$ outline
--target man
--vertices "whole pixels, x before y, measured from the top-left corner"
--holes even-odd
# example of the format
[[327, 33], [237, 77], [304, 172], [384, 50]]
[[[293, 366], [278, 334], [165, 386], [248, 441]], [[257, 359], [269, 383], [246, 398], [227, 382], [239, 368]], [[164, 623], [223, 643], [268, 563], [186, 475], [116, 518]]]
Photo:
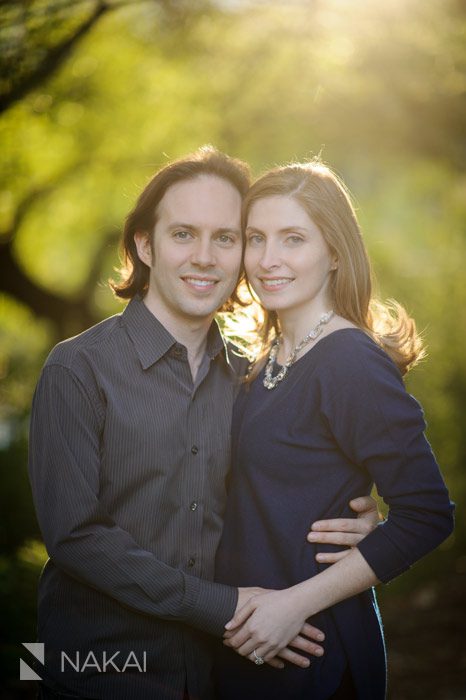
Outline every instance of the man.
[[[45, 644], [42, 697], [200, 699], [210, 696], [210, 668], [209, 635], [222, 636], [225, 624], [256, 590], [236, 589], [212, 582], [215, 552], [222, 526], [229, 455], [230, 414], [243, 363], [224, 342], [212, 318], [235, 290], [241, 266], [241, 200], [249, 185], [247, 166], [208, 147], [161, 170], [149, 183], [126, 222], [124, 237], [126, 270], [122, 284], [113, 286], [117, 295], [131, 300], [124, 312], [59, 345], [51, 353], [41, 374], [33, 404], [30, 439], [30, 475], [39, 522], [50, 557], [39, 584], [39, 640]], [[317, 629], [306, 626], [292, 648], [283, 650], [281, 658], [298, 664], [309, 663], [299, 652], [322, 653]], [[346, 543], [355, 544], [374, 524], [369, 513], [367, 523], [360, 519]]]

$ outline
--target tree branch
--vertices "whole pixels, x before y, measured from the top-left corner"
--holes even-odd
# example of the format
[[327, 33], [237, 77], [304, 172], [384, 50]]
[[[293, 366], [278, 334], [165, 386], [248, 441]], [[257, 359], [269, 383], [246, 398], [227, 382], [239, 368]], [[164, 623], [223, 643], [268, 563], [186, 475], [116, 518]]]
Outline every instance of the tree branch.
[[12, 251], [12, 240], [0, 244], [0, 268], [1, 290], [26, 305], [36, 314], [51, 321], [61, 338], [72, 335], [95, 323], [98, 319], [90, 307], [89, 300], [83, 296], [72, 299], [67, 299], [44, 289], [30, 279], [26, 273], [19, 265]]
[[4, 94], [0, 96], [0, 113], [8, 109], [11, 105], [20, 100], [46, 80], [60, 67], [67, 58], [76, 44], [84, 35], [86, 35], [104, 13], [113, 8], [103, 2], [99, 2], [94, 11], [90, 16], [78, 29], [74, 34], [63, 41], [55, 47], [48, 51], [44, 59], [36, 68], [33, 72], [23, 78], [14, 86]]

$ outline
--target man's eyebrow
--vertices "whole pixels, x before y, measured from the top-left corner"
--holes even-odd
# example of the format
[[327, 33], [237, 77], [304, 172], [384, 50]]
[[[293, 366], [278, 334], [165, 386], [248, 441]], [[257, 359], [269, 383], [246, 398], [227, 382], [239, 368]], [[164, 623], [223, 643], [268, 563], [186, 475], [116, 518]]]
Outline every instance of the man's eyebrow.
[[175, 222], [171, 224], [167, 227], [171, 230], [178, 228], [193, 230], [197, 230], [197, 227], [191, 224], [186, 223], [182, 222]]
[[233, 227], [222, 227], [217, 229], [216, 228], [216, 233], [221, 234], [228, 233], [232, 233], [236, 235], [241, 235], [241, 231], [239, 228]]
[[[199, 230], [197, 226], [191, 224], [180, 222], [174, 222], [168, 226], [168, 230], [172, 231], [176, 229], [181, 229], [188, 230], [196, 232]], [[236, 227], [221, 227], [215, 230], [215, 234], [223, 234], [227, 233], [234, 234], [237, 236], [241, 236], [241, 229]]]

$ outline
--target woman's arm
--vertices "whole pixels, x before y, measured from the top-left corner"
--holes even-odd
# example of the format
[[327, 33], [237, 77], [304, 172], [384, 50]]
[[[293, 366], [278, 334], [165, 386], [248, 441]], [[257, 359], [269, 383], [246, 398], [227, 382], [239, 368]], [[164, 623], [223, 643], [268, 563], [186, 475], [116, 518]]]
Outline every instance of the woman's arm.
[[378, 579], [361, 554], [357, 549], [352, 549], [347, 556], [314, 577], [287, 589], [279, 591], [272, 591], [254, 596], [240, 609], [226, 626], [225, 644], [232, 647], [243, 656], [250, 656], [254, 652], [267, 661], [281, 652], [298, 633], [306, 619], [339, 602], [363, 591], [378, 583]]
[[[330, 543], [344, 547], [341, 552], [317, 553], [316, 558], [320, 563], [331, 564], [349, 556], [362, 539], [376, 527], [381, 519], [375, 499], [369, 496], [353, 499], [349, 506], [358, 514], [357, 518], [343, 518], [319, 521], [313, 524], [307, 539], [312, 543]], [[304, 618], [300, 611], [300, 606], [294, 603], [286, 618], [291, 624], [291, 629], [299, 629], [299, 635], [290, 638], [284, 648], [279, 648], [275, 658], [267, 657], [266, 662], [277, 667], [284, 665], [279, 662], [279, 658], [303, 667], [310, 665], [308, 659], [287, 646], [315, 656], [322, 656], [325, 649], [318, 643], [324, 640], [323, 632], [308, 624], [301, 625], [300, 620], [304, 621], [315, 612], [306, 612], [307, 594], [303, 588], [298, 587], [294, 594], [290, 592], [293, 597], [303, 596], [304, 610]], [[260, 600], [272, 607], [271, 614], [265, 613], [269, 622], [273, 622], [273, 614], [276, 608], [275, 597], [276, 591], [268, 591], [248, 589], [246, 594], [242, 594], [243, 589], [239, 589], [239, 598], [236, 612], [232, 622], [232, 630], [245, 621], [255, 608], [252, 604], [252, 597], [255, 593], [254, 603], [259, 603], [259, 594], [272, 593]], [[276, 621], [275, 628], [282, 629], [283, 625]], [[372, 578], [366, 585], [357, 592], [372, 584]], [[351, 590], [348, 594], [342, 593], [343, 598], [352, 595]], [[240, 635], [238, 642], [241, 647], [243, 637]], [[251, 653], [248, 646], [244, 650]]]
[[[307, 540], [314, 544], [323, 543], [339, 545], [345, 548], [338, 552], [327, 553], [321, 552], [317, 553], [316, 559], [321, 563], [331, 564], [349, 556], [359, 542], [377, 526], [381, 519], [375, 499], [369, 496], [364, 496], [351, 500], [350, 507], [358, 514], [356, 518], [343, 518], [319, 521], [313, 524]], [[283, 666], [282, 659], [301, 667], [306, 667], [310, 664], [307, 657], [300, 655], [298, 650], [317, 657], [324, 655], [324, 650], [320, 643], [325, 639], [321, 631], [307, 623], [299, 626], [299, 606], [294, 605], [292, 611], [298, 613], [295, 626], [299, 629], [299, 634], [291, 638], [285, 647], [278, 650], [277, 657], [267, 659], [268, 663], [278, 668]], [[259, 589], [240, 589], [237, 609], [234, 617], [235, 621], [241, 610], [240, 620], [247, 620], [246, 607], [246, 602], [250, 603], [254, 594], [256, 603], [260, 594], [269, 592]], [[313, 613], [305, 614], [304, 620]], [[267, 599], [273, 602], [274, 595]], [[254, 607], [248, 606], [248, 610], [252, 611]]]

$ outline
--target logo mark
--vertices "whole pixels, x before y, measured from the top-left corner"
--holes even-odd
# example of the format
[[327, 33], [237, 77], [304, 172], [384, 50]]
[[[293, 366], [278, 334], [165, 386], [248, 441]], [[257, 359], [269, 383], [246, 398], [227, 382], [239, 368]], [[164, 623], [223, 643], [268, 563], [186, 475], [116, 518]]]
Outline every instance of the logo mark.
[[[44, 666], [44, 643], [37, 643], [23, 642], [22, 645]], [[30, 681], [32, 680], [39, 681], [43, 679], [27, 664], [20, 658], [20, 680], [25, 680]]]

